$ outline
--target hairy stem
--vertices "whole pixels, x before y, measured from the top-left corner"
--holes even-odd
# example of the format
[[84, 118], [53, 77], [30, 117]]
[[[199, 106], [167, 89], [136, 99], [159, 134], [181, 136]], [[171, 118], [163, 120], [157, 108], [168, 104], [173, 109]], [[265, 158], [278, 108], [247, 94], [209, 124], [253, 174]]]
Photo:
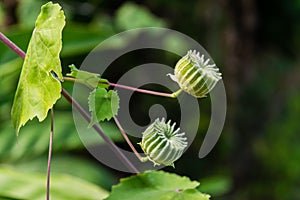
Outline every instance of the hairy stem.
[[50, 198], [50, 176], [51, 164], [53, 144], [54, 125], [54, 111], [52, 107], [51, 112], [51, 124], [50, 133], [49, 144], [48, 157], [47, 172], [47, 176], [46, 193], [46, 200], [49, 200]]
[[[118, 148], [108, 136], [104, 134], [99, 126], [95, 124], [93, 127], [105, 141], [109, 144], [111, 148], [116, 154], [123, 162], [133, 173], [139, 173], [139, 171], [127, 158]], [[91, 118], [85, 111], [72, 97], [66, 90], [62, 89], [62, 94], [69, 102], [73, 104], [73, 105], [81, 114], [89, 123], [91, 120]], [[0, 40], [20, 56], [24, 59], [26, 55], [24, 51], [21, 49], [0, 32]]]

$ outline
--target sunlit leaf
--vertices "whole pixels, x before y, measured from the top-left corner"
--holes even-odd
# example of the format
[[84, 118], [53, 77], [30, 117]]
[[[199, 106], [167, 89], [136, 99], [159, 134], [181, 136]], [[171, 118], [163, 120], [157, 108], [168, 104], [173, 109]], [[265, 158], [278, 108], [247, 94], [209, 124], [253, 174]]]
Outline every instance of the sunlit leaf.
[[161, 171], [147, 171], [147, 172], [126, 178], [121, 180], [119, 184], [113, 187], [110, 196], [105, 200], [120, 200], [118, 199], [127, 200], [137, 199], [148, 200], [205, 200], [209, 200], [209, 195], [199, 192], [196, 188], [199, 184], [198, 182], [189, 180], [189, 178], [185, 177], [181, 177], [175, 174], [168, 173]]
[[[12, 199], [45, 199], [46, 189], [45, 182], [46, 174], [26, 173], [7, 168], [0, 167], [0, 197], [4, 197]], [[70, 199], [75, 200], [81, 200], [83, 199], [88, 200], [101, 199], [105, 198], [109, 194], [105, 190], [91, 183], [78, 178], [73, 177], [68, 175], [51, 175], [51, 188], [50, 193], [51, 199], [60, 200]]]
[[116, 91], [111, 90], [109, 91], [103, 88], [97, 88], [90, 93], [89, 100], [89, 109], [92, 114], [92, 117], [91, 122], [89, 126], [91, 126], [97, 122], [98, 121], [110, 120], [113, 117], [117, 114], [119, 107], [119, 97]]
[[35, 28], [32, 35], [27, 51], [27, 54], [22, 69], [12, 108], [12, 120], [17, 132], [18, 133], [21, 126], [25, 125], [27, 121], [37, 117], [41, 122], [45, 119], [49, 110], [61, 96], [61, 83], [52, 75], [52, 71], [57, 75], [59, 79], [62, 79], [60, 59], [59, 55], [62, 45], [61, 36], [62, 38], [62, 30], [65, 24], [65, 19], [64, 14], [59, 5], [50, 2], [41, 7], [41, 12], [37, 19]]

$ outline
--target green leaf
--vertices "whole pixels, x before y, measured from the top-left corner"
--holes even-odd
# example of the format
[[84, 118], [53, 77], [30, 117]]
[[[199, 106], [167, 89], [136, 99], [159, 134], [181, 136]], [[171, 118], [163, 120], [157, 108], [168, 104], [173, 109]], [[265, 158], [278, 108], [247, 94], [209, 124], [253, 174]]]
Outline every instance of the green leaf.
[[24, 28], [30, 27], [30, 28], [34, 27], [34, 24], [37, 17], [38, 16], [40, 7], [48, 1], [42, 0], [38, 1], [34, 0], [23, 0], [19, 2], [19, 4], [17, 8], [18, 20], [18, 25], [19, 25]]
[[206, 184], [201, 184], [199, 188], [201, 191], [206, 192], [214, 196], [220, 196], [225, 194], [229, 192], [232, 187], [232, 182], [229, 177], [225, 176], [215, 175], [217, 176], [208, 177], [201, 180], [201, 182], [203, 182]]
[[160, 19], [153, 14], [146, 8], [142, 6], [140, 6], [131, 2], [127, 2], [117, 11], [116, 22], [117, 26], [123, 30], [127, 30], [135, 28], [146, 27], [165, 27], [166, 23], [161, 19]]
[[61, 83], [56, 78], [52, 76], [52, 71], [57, 75], [59, 79], [62, 79], [61, 66], [59, 55], [62, 45], [61, 36], [62, 38], [62, 30], [65, 24], [65, 19], [64, 14], [59, 5], [50, 2], [41, 7], [41, 12], [37, 19], [35, 28], [32, 35], [27, 51], [27, 54], [22, 69], [12, 108], [12, 120], [18, 135], [20, 127], [26, 124], [28, 120], [32, 120], [35, 116], [42, 122], [46, 117], [49, 109], [52, 108], [61, 95]]
[[[0, 197], [3, 197], [17, 199], [45, 199], [46, 185], [45, 183], [46, 179], [46, 174], [26, 173], [13, 169], [2, 167], [0, 167]], [[79, 200], [85, 199], [86, 200], [101, 199], [105, 198], [109, 194], [105, 190], [93, 184], [78, 178], [73, 177], [68, 175], [51, 175], [51, 188], [50, 193], [51, 199], [62, 200], [68, 199]]]
[[89, 103], [89, 109], [92, 114], [92, 118], [89, 127], [90, 127], [98, 121], [110, 120], [113, 117], [117, 114], [119, 107], [119, 97], [116, 91], [112, 90], [108, 91], [106, 89], [102, 88], [97, 88], [91, 92], [89, 98], [88, 97]]
[[120, 183], [112, 188], [112, 191], [110, 195], [106, 200], [120, 200], [118, 199], [127, 200], [137, 199], [150, 200], [192, 200], [209, 200], [209, 195], [199, 192], [196, 188], [199, 184], [198, 182], [189, 180], [189, 178], [185, 177], [181, 177], [175, 174], [168, 173], [161, 171], [146, 171], [145, 173], [132, 176], [128, 178], [122, 179]]
[[[8, 121], [4, 121], [4, 125], [1, 126], [0, 138], [0, 159], [2, 163], [11, 164], [13, 165], [18, 162], [28, 160], [34, 159], [43, 155], [47, 155], [48, 151], [50, 123], [50, 116], [48, 116], [41, 124], [36, 120], [31, 121], [22, 129], [22, 133], [17, 140], [14, 134], [11, 134], [14, 132], [13, 128]], [[87, 132], [79, 137], [73, 119], [71, 112], [63, 112], [55, 111], [54, 115], [55, 131], [53, 142], [53, 151], [56, 155], [63, 152], [77, 152], [85, 148], [81, 141], [84, 140], [86, 145], [100, 145], [104, 142], [93, 129], [87, 129]], [[100, 125], [104, 132], [114, 141], [118, 142], [123, 141], [123, 138], [115, 123], [105, 121], [100, 123]]]
[[[51, 175], [60, 174], [64, 174], [69, 175], [83, 179], [87, 181], [98, 185], [108, 190], [115, 181], [115, 175], [101, 164], [102, 163], [86, 158], [84, 158], [80, 155], [78, 155], [67, 153], [64, 154], [59, 152], [55, 152], [52, 158], [51, 163]], [[38, 157], [35, 159], [28, 159], [23, 161], [25, 162], [20, 162], [8, 165], [9, 164], [4, 164], [7, 166], [12, 166], [16, 169], [22, 170], [22, 172], [31, 173], [45, 173], [45, 169], [47, 168], [47, 154]]]
[[87, 85], [93, 88], [101, 87], [106, 88], [108, 88], [108, 81], [105, 79], [100, 78], [100, 74], [94, 73], [89, 72], [77, 69], [74, 64], [68, 66], [71, 70], [71, 73], [69, 73], [66, 75], [77, 79], [75, 80], [77, 81]]
[[65, 27], [63, 37], [64, 44], [61, 53], [62, 57], [68, 57], [76, 55], [82, 55], [89, 52], [103, 41], [114, 34], [115, 33], [108, 32], [104, 29], [100, 29], [96, 27], [85, 24], [85, 25], [77, 23], [76, 24], [73, 20], [72, 24], [69, 24]]

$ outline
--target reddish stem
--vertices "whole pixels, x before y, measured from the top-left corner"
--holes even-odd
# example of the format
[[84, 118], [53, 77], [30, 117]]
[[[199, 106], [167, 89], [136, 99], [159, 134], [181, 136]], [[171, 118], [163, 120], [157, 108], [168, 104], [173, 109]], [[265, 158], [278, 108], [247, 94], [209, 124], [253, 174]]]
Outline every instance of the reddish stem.
[[142, 161], [144, 160], [137, 151], [134, 146], [131, 142], [126, 133], [122, 127], [119, 121], [115, 116], [114, 119], [114, 120], [118, 127], [120, 131], [127, 143], [130, 147], [139, 160]]
[[[134, 173], [139, 173], [139, 171], [127, 158], [114, 143], [107, 135], [103, 133], [103, 132], [98, 124], [94, 124], [93, 127], [98, 133], [105, 141], [105, 142], [109, 144], [112, 150], [129, 169]], [[89, 122], [91, 121], [91, 118], [87, 112], [80, 106], [78, 102], [74, 100], [74, 99], [66, 90], [62, 89], [62, 93], [66, 99], [70, 102], [81, 115]]]
[[10, 48], [21, 57], [24, 59], [26, 55], [24, 51], [21, 49], [15, 44], [10, 40], [3, 34], [0, 31], [0, 40]]
[[142, 89], [137, 88], [123, 85], [112, 83], [107, 83], [111, 86], [125, 89], [138, 92], [143, 93], [159, 96], [174, 98], [174, 95], [172, 94], [160, 92], [158, 92]]

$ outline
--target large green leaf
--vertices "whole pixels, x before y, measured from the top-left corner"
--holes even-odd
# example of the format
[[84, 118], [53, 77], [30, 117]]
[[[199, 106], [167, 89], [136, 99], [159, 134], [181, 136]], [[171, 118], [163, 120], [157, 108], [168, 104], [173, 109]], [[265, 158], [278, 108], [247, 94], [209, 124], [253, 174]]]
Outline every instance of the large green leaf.
[[[0, 197], [14, 199], [31, 199], [29, 200], [45, 199], [46, 189], [46, 174], [26, 173], [7, 168], [0, 167]], [[73, 200], [83, 200], [81, 199], [90, 200], [103, 199], [108, 195], [107, 191], [93, 184], [78, 178], [73, 177], [68, 175], [51, 175], [51, 187], [50, 191], [51, 199], [60, 200], [72, 199]]]
[[120, 184], [113, 186], [112, 191], [110, 195], [106, 200], [120, 200], [118, 199], [127, 200], [137, 199], [148, 200], [205, 200], [209, 200], [210, 196], [202, 193], [195, 189], [199, 184], [198, 182], [189, 180], [187, 177], [181, 177], [175, 174], [168, 173], [161, 171], [147, 171], [146, 173], [140, 174], [127, 178], [121, 180]]
[[12, 121], [18, 133], [21, 126], [23, 126], [27, 121], [37, 117], [41, 122], [45, 119], [49, 110], [61, 96], [61, 83], [53, 76], [52, 71], [58, 76], [58, 78], [62, 79], [60, 59], [59, 55], [62, 45], [61, 36], [62, 38], [62, 30], [65, 24], [65, 19], [64, 14], [59, 5], [50, 2], [41, 7], [41, 12], [37, 19], [35, 28], [32, 35], [27, 52], [27, 54], [22, 69], [12, 108]]
[[[51, 175], [60, 174], [64, 174], [69, 175], [83, 179], [87, 181], [98, 185], [108, 190], [114, 184], [116, 180], [115, 176], [112, 171], [110, 171], [106, 168], [99, 162], [96, 160], [92, 160], [88, 158], [83, 158], [83, 156], [78, 154], [72, 155], [69, 153], [64, 154], [62, 153], [55, 153], [52, 158], [51, 165]], [[47, 166], [47, 155], [38, 157], [35, 159], [29, 159], [13, 164], [8, 164], [8, 166], [15, 166], [13, 167], [27, 173], [45, 173]]]
[[116, 91], [111, 90], [109, 91], [103, 88], [97, 88], [91, 92], [89, 98], [88, 97], [89, 103], [89, 110], [90, 110], [92, 114], [92, 118], [89, 126], [91, 126], [98, 121], [110, 120], [113, 117], [117, 114], [119, 107], [119, 97]]
[[[8, 164], [14, 164], [21, 161], [30, 160], [47, 154], [49, 141], [50, 119], [49, 115], [44, 122], [38, 123], [36, 119], [31, 121], [21, 130], [22, 134], [17, 139], [13, 133], [14, 131], [12, 126], [7, 121], [4, 126], [1, 126], [0, 138], [0, 160]], [[54, 111], [54, 126], [55, 132], [53, 140], [53, 150], [55, 154], [63, 152], [70, 152], [85, 149], [84, 145], [82, 144], [82, 140], [84, 140], [86, 145], [100, 145], [103, 141], [96, 132], [91, 134], [83, 134], [79, 136], [75, 127], [71, 112]], [[123, 141], [123, 137], [115, 124], [110, 122], [101, 122], [100, 125], [106, 134], [114, 141]], [[61, 100], [57, 102], [61, 103]]]

